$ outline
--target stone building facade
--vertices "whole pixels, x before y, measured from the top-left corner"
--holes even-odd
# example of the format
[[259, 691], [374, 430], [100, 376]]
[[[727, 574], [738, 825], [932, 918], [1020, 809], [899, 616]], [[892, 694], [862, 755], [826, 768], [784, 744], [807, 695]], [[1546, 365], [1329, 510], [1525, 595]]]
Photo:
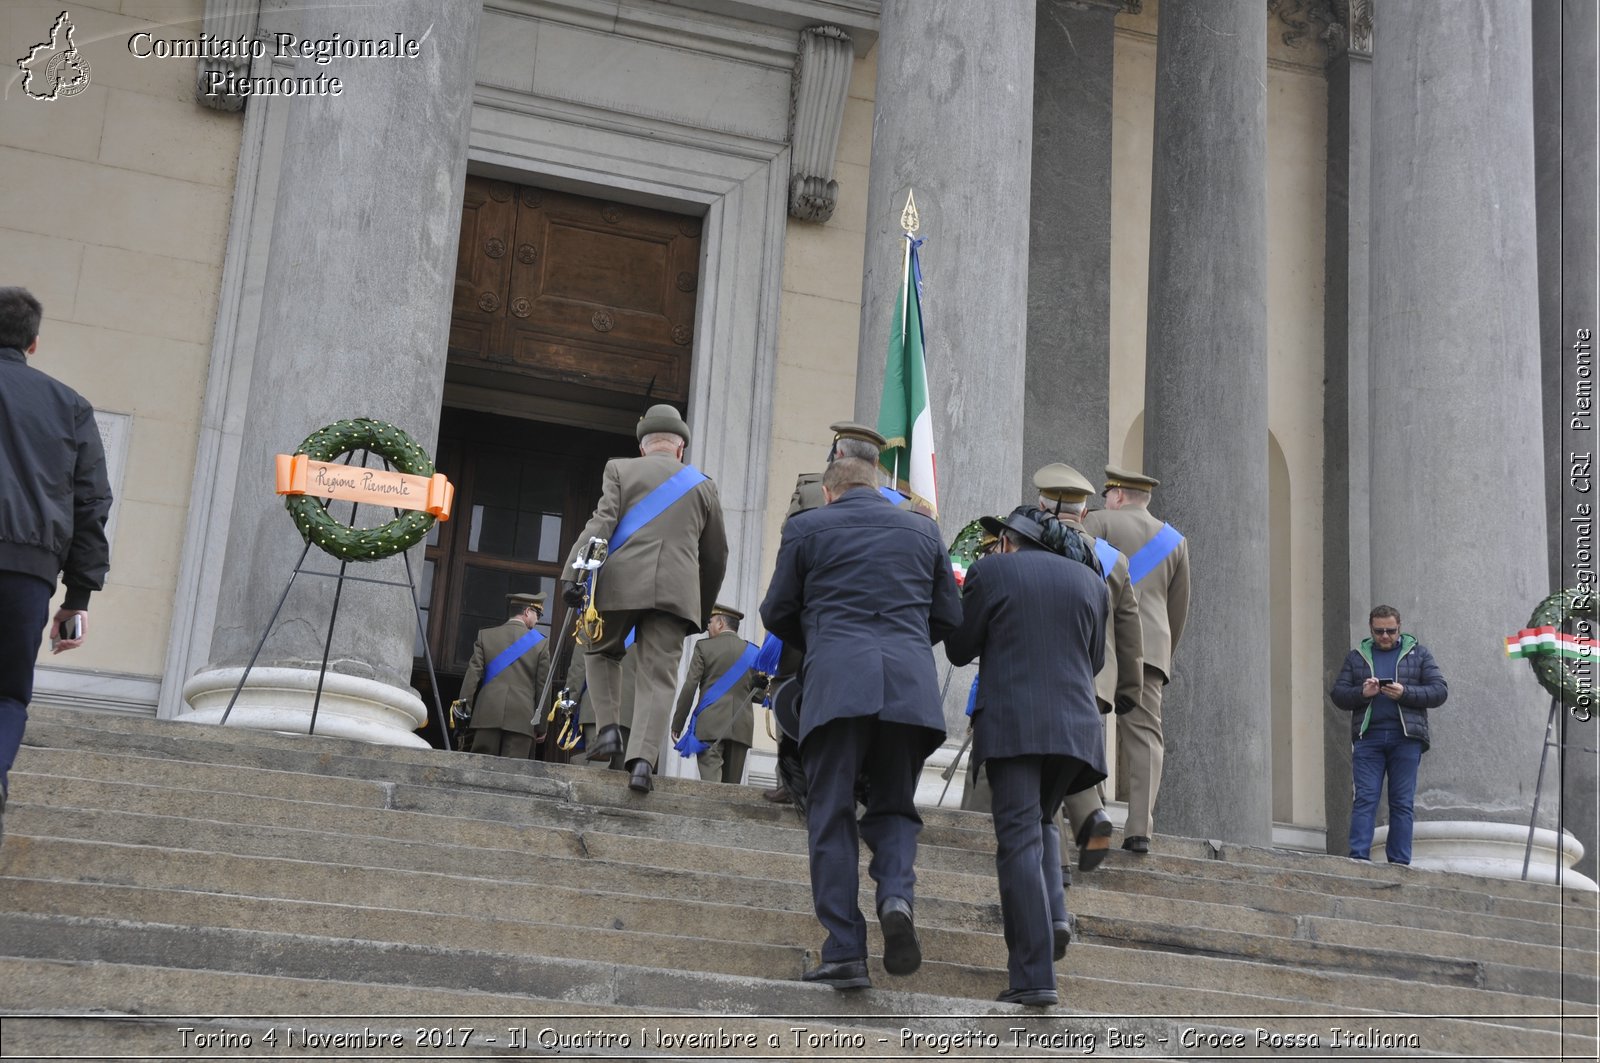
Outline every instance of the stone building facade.
[[[1396, 604], [1453, 682], [1418, 798], [1422, 821], [1440, 821], [1437, 859], [1483, 859], [1527, 832], [1548, 702], [1498, 646], [1578, 557], [1564, 518], [1581, 500], [1565, 475], [1575, 363], [1562, 340], [1594, 326], [1592, 189], [1594, 21], [1579, 5], [1493, 0], [1447, 18], [1423, 1], [1313, 0], [496, 0], [319, 8], [268, 0], [94, 0], [69, 10], [90, 84], [72, 97], [32, 99], [14, 76], [0, 110], [4, 274], [47, 304], [40, 362], [97, 404], [118, 480], [113, 567], [88, 647], [64, 661], [41, 657], [39, 702], [215, 719], [274, 611], [301, 546], [271, 489], [271, 456], [342, 416], [381, 416], [433, 448], [463, 492], [458, 517], [410, 555], [442, 694], [459, 681], [463, 642], [505, 589], [549, 584], [597, 489], [599, 460], [627, 452], [633, 421], [648, 401], [677, 401], [696, 430], [689, 458], [719, 481], [733, 553], [723, 599], [752, 613], [765, 587], [794, 476], [820, 465], [832, 420], [875, 417], [903, 245], [900, 210], [913, 189], [921, 217], [928, 345], [945, 531], [1024, 498], [1031, 470], [1050, 461], [1141, 466], [1164, 481], [1154, 507], [1190, 537], [1195, 605], [1167, 699], [1168, 756], [1159, 831], [1341, 852], [1349, 803], [1348, 726], [1324, 692], [1374, 602]], [[352, 583], [341, 590], [321, 729], [379, 740], [419, 742], [429, 685], [405, 591]], [[239, 703], [234, 723], [290, 729], [306, 716], [335, 592], [332, 580], [298, 580]], [[1565, 825], [1595, 849], [1594, 755], [1569, 756]], [[47, 38], [61, 9], [26, 0], [0, 13], [11, 54]], [[416, 42], [416, 55], [284, 54], [282, 39]], [[206, 93], [206, 87], [277, 84], [338, 77], [339, 95]], [[253, 56], [195, 59], [176, 42], [261, 41]], [[1549, 781], [1539, 818], [1554, 826]]]

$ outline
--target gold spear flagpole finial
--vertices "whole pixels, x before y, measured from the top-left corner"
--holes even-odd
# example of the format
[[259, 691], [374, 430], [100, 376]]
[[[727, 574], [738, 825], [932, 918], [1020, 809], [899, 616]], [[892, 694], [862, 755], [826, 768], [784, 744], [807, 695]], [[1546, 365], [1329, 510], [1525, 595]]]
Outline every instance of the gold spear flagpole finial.
[[919, 230], [920, 222], [914, 199], [914, 190], [908, 190], [908, 197], [901, 216], [902, 228], [909, 234], [914, 235]]

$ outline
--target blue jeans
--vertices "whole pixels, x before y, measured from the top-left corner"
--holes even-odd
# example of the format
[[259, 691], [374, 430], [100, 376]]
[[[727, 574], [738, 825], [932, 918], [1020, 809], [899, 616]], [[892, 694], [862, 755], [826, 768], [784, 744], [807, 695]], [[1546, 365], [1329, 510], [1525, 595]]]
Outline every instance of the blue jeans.
[[0, 790], [8, 790], [7, 776], [20, 747], [27, 718], [27, 706], [32, 696], [35, 660], [43, 642], [54, 585], [36, 577], [16, 572], [0, 571]]
[[1413, 827], [1413, 802], [1423, 745], [1420, 741], [1407, 737], [1401, 730], [1370, 731], [1353, 744], [1352, 761], [1354, 792], [1350, 823], [1349, 856], [1354, 859], [1369, 860], [1379, 796], [1387, 774], [1389, 818], [1386, 854], [1389, 864], [1407, 864], [1411, 862]]

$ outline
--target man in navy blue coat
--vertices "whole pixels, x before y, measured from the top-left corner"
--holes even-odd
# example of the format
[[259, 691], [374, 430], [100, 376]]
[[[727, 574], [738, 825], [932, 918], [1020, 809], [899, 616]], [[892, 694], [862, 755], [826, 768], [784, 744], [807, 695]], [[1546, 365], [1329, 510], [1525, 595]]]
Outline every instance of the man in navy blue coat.
[[[800, 745], [808, 787], [807, 824], [814, 907], [827, 936], [819, 963], [804, 979], [844, 990], [868, 986], [866, 923], [857, 905], [859, 841], [864, 839], [873, 855], [868, 871], [877, 885], [877, 909], [885, 939], [884, 968], [893, 975], [910, 974], [922, 959], [912, 917], [916, 840], [922, 824], [913, 799], [924, 760], [944, 739], [945, 727], [932, 650], [961, 620], [960, 598], [936, 523], [895, 507], [877, 492], [875, 466], [849, 457], [835, 461], [822, 479], [826, 506], [795, 515], [786, 522], [771, 586], [760, 610], [766, 629], [805, 652], [801, 673]], [[855, 782], [864, 772], [869, 784], [865, 813], [857, 823]]]
[[1095, 695], [1095, 676], [1103, 663], [1109, 593], [1094, 567], [1063, 555], [1066, 550], [1083, 550], [1081, 539], [1040, 510], [1019, 507], [1004, 521], [982, 517], [986, 529], [1000, 536], [998, 552], [976, 561], [963, 581], [963, 623], [946, 638], [946, 655], [957, 666], [982, 658], [973, 718], [972, 760], [988, 773], [997, 843], [996, 857], [1010, 984], [999, 1000], [1038, 1007], [1057, 1004], [1049, 891], [1041, 863], [1055, 813], [1065, 796], [1097, 784], [1106, 777], [1100, 716]]

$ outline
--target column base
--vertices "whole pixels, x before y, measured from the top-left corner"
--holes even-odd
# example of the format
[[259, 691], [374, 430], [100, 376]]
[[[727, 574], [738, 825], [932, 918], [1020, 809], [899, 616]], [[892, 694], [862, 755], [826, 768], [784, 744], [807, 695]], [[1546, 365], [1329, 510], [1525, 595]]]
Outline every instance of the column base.
[[[1526, 825], [1468, 821], [1427, 821], [1414, 824], [1411, 867], [1505, 879], [1521, 879], [1529, 832]], [[1527, 881], [1550, 883], [1556, 882], [1557, 836], [1554, 830], [1535, 829]], [[1562, 886], [1600, 893], [1600, 885], [1571, 868], [1584, 855], [1583, 845], [1568, 832], [1561, 847]], [[1386, 825], [1375, 830], [1372, 852], [1373, 861], [1381, 862], [1388, 829]]]
[[[378, 681], [329, 672], [325, 676], [316, 721], [315, 734], [379, 744], [428, 748], [428, 744], [414, 731], [427, 722], [427, 707], [414, 693]], [[277, 667], [253, 668], [229, 715], [226, 726], [308, 735], [319, 674], [312, 670]], [[177, 716], [181, 721], [219, 724], [244, 669], [228, 668], [201, 672], [184, 684], [183, 696], [190, 709]]]

